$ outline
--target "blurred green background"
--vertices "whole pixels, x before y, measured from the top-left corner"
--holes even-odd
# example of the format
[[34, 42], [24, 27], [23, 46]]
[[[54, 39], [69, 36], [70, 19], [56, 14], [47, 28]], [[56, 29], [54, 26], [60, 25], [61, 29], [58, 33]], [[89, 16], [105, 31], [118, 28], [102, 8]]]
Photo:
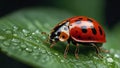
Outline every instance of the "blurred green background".
[[[112, 47], [116, 49], [120, 49], [120, 46], [118, 45], [120, 40], [120, 32], [119, 28], [120, 24], [120, 7], [119, 9], [120, 4], [119, 0], [3, 0], [5, 1], [0, 1], [0, 16], [1, 18], [10, 14], [23, 8], [27, 8], [40, 7], [49, 7], [49, 9], [51, 8], [55, 8], [69, 12], [73, 14], [73, 15], [80, 16], [78, 15], [82, 16], [86, 16], [91, 17], [95, 19], [100, 22], [107, 32], [107, 34], [110, 38], [107, 40], [110, 42], [114, 42], [113, 43], [116, 45], [114, 46], [108, 43], [104, 45], [110, 45], [110, 47], [108, 46], [104, 46], [108, 48]], [[20, 62], [15, 60], [8, 57], [4, 54], [1, 51], [0, 53], [0, 65], [4, 67], [9, 67], [7, 66], [13, 67], [11, 66], [15, 67], [20, 68], [22, 67], [23, 68], [30, 67]], [[117, 41], [115, 42], [112, 41]], [[116, 38], [117, 36], [117, 40]], [[4, 65], [1, 65], [2, 64]]]

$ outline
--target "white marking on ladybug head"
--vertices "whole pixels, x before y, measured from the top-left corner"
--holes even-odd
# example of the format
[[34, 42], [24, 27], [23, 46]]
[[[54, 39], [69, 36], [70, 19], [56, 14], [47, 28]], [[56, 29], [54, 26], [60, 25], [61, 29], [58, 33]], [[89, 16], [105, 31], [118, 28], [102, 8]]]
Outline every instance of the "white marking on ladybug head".
[[69, 27], [69, 22], [67, 22], [59, 28], [55, 33], [57, 36], [58, 32], [64, 32], [68, 34], [69, 36], [69, 30], [68, 25]]
[[[59, 28], [55, 33], [57, 35], [58, 35], [60, 41], [66, 41], [69, 37], [69, 30], [68, 25], [69, 27], [69, 22], [67, 22]], [[57, 34], [60, 33], [59, 35]]]
[[56, 42], [59, 41], [66, 41], [69, 37], [69, 30], [68, 25], [69, 27], [69, 22], [64, 23], [60, 24], [56, 27], [58, 29], [56, 29], [51, 33], [50, 38], [50, 43]]

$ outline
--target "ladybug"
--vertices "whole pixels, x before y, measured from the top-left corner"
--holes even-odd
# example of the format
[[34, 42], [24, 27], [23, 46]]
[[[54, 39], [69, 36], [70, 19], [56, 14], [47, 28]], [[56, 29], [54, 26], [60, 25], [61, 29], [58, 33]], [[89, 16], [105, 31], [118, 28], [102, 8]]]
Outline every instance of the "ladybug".
[[69, 18], [61, 22], [53, 28], [51, 32], [49, 37], [49, 41], [51, 44], [50, 48], [51, 47], [53, 47], [58, 41], [63, 42], [67, 41], [66, 42], [68, 43], [64, 52], [64, 57], [66, 58], [69, 48], [70, 42], [71, 42], [76, 46], [75, 53], [75, 57], [78, 58], [79, 58], [78, 55], [79, 49], [79, 45], [82, 44], [85, 46], [91, 46], [95, 48], [96, 50], [97, 55], [102, 57], [103, 56], [99, 55], [99, 52], [102, 51], [101, 48], [102, 44], [106, 42], [105, 32], [104, 31], [100, 24], [95, 20], [91, 18], [84, 16], [74, 16], [76, 17]]

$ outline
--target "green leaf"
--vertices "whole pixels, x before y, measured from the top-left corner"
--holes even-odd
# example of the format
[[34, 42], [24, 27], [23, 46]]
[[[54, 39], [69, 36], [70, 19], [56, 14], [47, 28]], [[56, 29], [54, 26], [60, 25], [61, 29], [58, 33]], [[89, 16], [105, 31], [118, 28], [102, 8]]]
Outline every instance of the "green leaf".
[[[47, 8], [33, 8], [29, 9], [23, 9], [19, 11], [13, 13], [0, 19], [0, 45], [1, 51], [8, 55], [9, 56], [34, 67], [49, 68], [119, 68], [120, 66], [120, 55], [119, 50], [111, 49], [109, 46], [111, 52], [106, 54], [107, 53], [99, 53], [104, 56], [104, 58], [100, 58], [97, 56], [96, 56], [94, 48], [86, 47], [81, 46], [80, 48], [79, 59], [74, 58], [74, 54], [75, 46], [71, 44], [69, 52], [66, 59], [63, 56], [64, 51], [66, 44], [61, 42], [57, 43], [55, 47], [51, 48], [50, 49], [50, 44], [46, 42], [47, 38], [47, 36], [46, 35], [42, 35], [41, 32], [45, 32], [49, 34], [50, 30], [57, 24], [61, 21], [69, 17], [73, 16], [73, 14], [69, 13], [69, 12], [57, 9]], [[114, 37], [110, 38], [108, 34], [107, 39], [111, 40]], [[112, 42], [109, 42], [106, 44], [105, 45], [106, 50], [107, 48], [106, 46], [108, 45]], [[111, 45], [115, 45], [113, 44], [111, 44]]]

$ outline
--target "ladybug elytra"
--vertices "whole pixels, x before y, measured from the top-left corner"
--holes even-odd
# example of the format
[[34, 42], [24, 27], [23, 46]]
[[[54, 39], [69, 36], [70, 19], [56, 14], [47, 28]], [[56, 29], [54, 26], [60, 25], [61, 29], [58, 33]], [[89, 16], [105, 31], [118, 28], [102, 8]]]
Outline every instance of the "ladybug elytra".
[[[78, 58], [79, 46], [79, 44], [85, 44], [95, 47], [97, 55], [100, 56], [98, 53], [100, 52], [102, 43], [106, 42], [105, 33], [103, 29], [100, 24], [96, 21], [94, 19], [83, 16], [74, 16], [76, 17], [69, 18], [63, 21], [57, 25], [53, 28], [49, 37], [50, 38], [49, 40], [51, 44], [50, 48], [51, 47], [53, 47], [54, 46], [56, 42], [60, 41], [63, 42], [67, 41], [68, 43], [64, 52], [64, 56], [65, 58], [67, 54], [69, 49], [70, 42], [72, 42], [75, 46], [76, 44], [75, 57]], [[100, 46], [98, 45], [99, 43], [100, 45]]]

